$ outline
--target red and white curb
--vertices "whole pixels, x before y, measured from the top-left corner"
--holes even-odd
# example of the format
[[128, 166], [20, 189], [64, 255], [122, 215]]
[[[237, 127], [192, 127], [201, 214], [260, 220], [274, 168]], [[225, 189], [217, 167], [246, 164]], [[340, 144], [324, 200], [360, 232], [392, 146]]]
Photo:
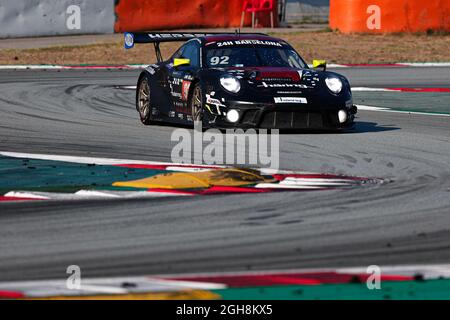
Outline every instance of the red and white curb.
[[[43, 192], [20, 190], [13, 190], [0, 197], [0, 202], [15, 201], [48, 200], [73, 200], [96, 199], [127, 199], [202, 195], [236, 193], [258, 193], [282, 191], [302, 191], [324, 190], [371, 184], [380, 184], [384, 182], [380, 179], [343, 176], [319, 173], [286, 171], [267, 168], [253, 168], [263, 175], [270, 175], [277, 181], [272, 183], [261, 183], [250, 186], [242, 186], [234, 187], [218, 185], [199, 190], [167, 189], [154, 188], [136, 191], [106, 190], [79, 190], [74, 193]], [[16, 158], [57, 161], [73, 163], [117, 166], [122, 167], [192, 173], [231, 167], [208, 165], [198, 165], [135, 160], [53, 155], [6, 152], [0, 152], [0, 156]]]
[[[0, 65], [0, 70], [53, 70], [75, 70], [79, 69], [83, 70], [90, 69], [94, 70], [99, 69], [109, 69], [111, 70], [116, 69], [120, 70], [127, 69], [141, 69], [146, 68], [149, 64], [127, 64], [123, 65]], [[380, 64], [328, 64], [327, 66], [330, 68], [343, 68], [366, 67], [382, 68], [385, 67], [450, 67], [450, 62], [431, 62], [427, 63], [402, 63]]]
[[[351, 92], [397, 92], [402, 93], [400, 92], [421, 93], [450, 93], [450, 87], [446, 88], [445, 87], [435, 88], [388, 88], [368, 87], [353, 87]], [[117, 89], [132, 90], [136, 90], [137, 87], [134, 85], [124, 85], [122, 86], [116, 86]]]
[[418, 115], [431, 116], [450, 117], [450, 112], [449, 114], [445, 113], [440, 113], [424, 112], [414, 111], [400, 110], [396, 110], [385, 107], [381, 107], [362, 105], [356, 105], [358, 109], [358, 111], [367, 111], [384, 112], [397, 113], [401, 114]]
[[420, 93], [450, 93], [450, 87], [448, 88], [443, 87], [437, 88], [383, 88], [363, 87], [353, 87], [351, 92], [399, 92]]
[[327, 67], [332, 68], [342, 68], [363, 67], [374, 67], [378, 68], [393, 67], [450, 67], [450, 62], [436, 62], [416, 63], [404, 62], [402, 63], [384, 63], [362, 64], [328, 64]]
[[[191, 290], [217, 290], [231, 288], [263, 286], [299, 285], [343, 284], [353, 282], [355, 276], [364, 282], [371, 274], [366, 266], [355, 268], [321, 269], [302, 269], [247, 272], [203, 273], [189, 274], [142, 276], [130, 277], [92, 278], [81, 279], [79, 288], [68, 288], [66, 280], [21, 281], [9, 282], [0, 282], [0, 299], [31, 298], [41, 298], [61, 296], [70, 297], [76, 297], [102, 295], [118, 295], [142, 293], [153, 293], [176, 292]], [[382, 281], [412, 281], [418, 278], [422, 280], [450, 279], [450, 265], [443, 264], [441, 265], [422, 265], [384, 266], [380, 267]]]
[[103, 70], [116, 70], [131, 69], [129, 70], [138, 69], [142, 69], [146, 68], [149, 64], [131, 64], [129, 65], [0, 65], [0, 70]]

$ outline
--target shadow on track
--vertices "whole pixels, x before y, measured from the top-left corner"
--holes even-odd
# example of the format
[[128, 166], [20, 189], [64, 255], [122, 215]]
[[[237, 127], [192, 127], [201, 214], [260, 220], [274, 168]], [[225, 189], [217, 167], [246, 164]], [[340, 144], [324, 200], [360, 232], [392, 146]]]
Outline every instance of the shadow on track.
[[401, 130], [401, 128], [394, 125], [378, 125], [380, 124], [374, 122], [370, 122], [358, 121], [357, 123], [356, 121], [354, 128], [350, 131], [353, 131], [353, 133], [357, 133], [376, 132], [383, 132], [388, 131]]
[[[358, 121], [352, 128], [346, 129], [327, 130], [313, 129], [280, 129], [279, 133], [284, 135], [303, 134], [350, 134], [383, 132], [388, 131], [400, 130], [402, 129], [393, 125], [380, 125], [374, 122], [370, 122]], [[153, 124], [153, 126], [168, 127], [176, 128], [193, 129], [192, 125], [179, 124], [173, 123], [167, 123], [160, 122]], [[216, 128], [224, 134], [226, 133], [226, 129], [222, 129]], [[209, 129], [204, 127], [203, 132], [207, 131]], [[244, 132], [249, 128], [243, 128]], [[269, 134], [271, 129], [267, 129]], [[259, 130], [255, 128], [255, 130]], [[215, 128], [208, 128], [213, 129]]]

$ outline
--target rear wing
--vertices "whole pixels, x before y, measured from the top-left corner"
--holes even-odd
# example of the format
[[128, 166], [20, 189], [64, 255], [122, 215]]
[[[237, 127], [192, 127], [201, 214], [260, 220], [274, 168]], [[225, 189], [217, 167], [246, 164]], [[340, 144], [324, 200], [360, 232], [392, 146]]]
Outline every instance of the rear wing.
[[162, 62], [162, 57], [160, 49], [159, 44], [163, 42], [184, 42], [196, 38], [212, 35], [237, 35], [244, 34], [263, 35], [267, 35], [262, 33], [241, 33], [238, 29], [235, 33], [220, 32], [215, 32], [201, 33], [196, 32], [192, 33], [182, 32], [141, 32], [137, 33], [125, 32], [124, 35], [124, 45], [125, 49], [129, 49], [133, 48], [135, 44], [148, 43], [153, 43], [154, 45], [158, 62]]
[[242, 34], [249, 35], [247, 34], [260, 35], [268, 35], [261, 33], [241, 33], [238, 29], [237, 31], [232, 33], [228, 32], [214, 32], [202, 33], [197, 32], [193, 33], [181, 32], [141, 32], [137, 33], [125, 32], [124, 35], [124, 45], [126, 49], [130, 49], [134, 47], [134, 44], [139, 43], [151, 43], [174, 42], [184, 42], [194, 38], [197, 38], [212, 35], [238, 35]]

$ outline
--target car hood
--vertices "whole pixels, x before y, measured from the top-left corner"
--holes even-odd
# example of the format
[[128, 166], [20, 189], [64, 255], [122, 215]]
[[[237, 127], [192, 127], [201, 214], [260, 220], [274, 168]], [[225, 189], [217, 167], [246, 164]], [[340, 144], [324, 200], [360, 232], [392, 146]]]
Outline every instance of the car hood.
[[231, 68], [224, 70], [225, 73], [233, 75], [240, 79], [244, 89], [255, 94], [267, 95], [271, 96], [279, 93], [279, 91], [284, 92], [288, 89], [293, 92], [297, 91], [301, 92], [310, 91], [310, 92], [315, 91], [320, 82], [320, 77], [319, 72], [309, 69], [302, 69], [279, 67], [250, 67], [246, 68]]
[[298, 69], [286, 67], [249, 67], [243, 68], [235, 67], [231, 67], [224, 70], [228, 73], [240, 75], [246, 78], [252, 78], [258, 81], [272, 81], [276, 80], [283, 81], [292, 81], [297, 82], [301, 81], [305, 69]]
[[274, 96], [281, 96], [286, 97], [291, 96], [306, 95], [310, 96], [331, 95], [325, 84], [324, 79], [330, 76], [340, 77], [348, 91], [350, 87], [345, 77], [336, 73], [327, 71], [320, 71], [313, 69], [307, 69], [283, 67], [232, 67], [228, 68], [215, 68], [214, 74], [209, 74], [213, 80], [226, 75], [232, 75], [241, 80], [241, 91], [237, 94], [232, 94], [235, 99], [245, 100], [247, 96], [251, 96], [256, 102], [267, 101], [272, 101]]

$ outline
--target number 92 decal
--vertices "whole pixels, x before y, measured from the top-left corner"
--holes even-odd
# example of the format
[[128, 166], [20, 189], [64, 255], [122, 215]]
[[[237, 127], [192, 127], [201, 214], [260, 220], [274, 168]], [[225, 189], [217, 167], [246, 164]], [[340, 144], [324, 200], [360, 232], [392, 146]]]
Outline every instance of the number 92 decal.
[[213, 65], [227, 65], [229, 63], [230, 57], [228, 56], [223, 56], [221, 57], [215, 56], [210, 59], [210, 64]]

